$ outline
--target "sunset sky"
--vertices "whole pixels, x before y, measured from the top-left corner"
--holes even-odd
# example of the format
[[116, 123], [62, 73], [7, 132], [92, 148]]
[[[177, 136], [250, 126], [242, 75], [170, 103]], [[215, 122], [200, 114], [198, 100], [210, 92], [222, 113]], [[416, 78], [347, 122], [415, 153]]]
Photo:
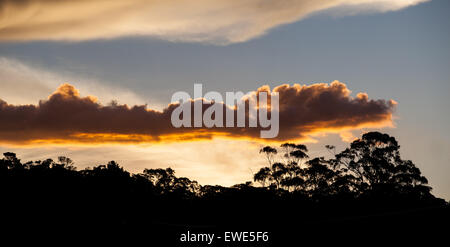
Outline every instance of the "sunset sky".
[[[105, 163], [114, 160], [131, 172], [141, 172], [144, 168], [173, 167], [179, 176], [186, 176], [204, 184], [231, 185], [251, 180], [252, 174], [267, 163], [257, 150], [271, 141], [276, 145], [283, 141], [302, 142], [310, 148], [309, 156], [329, 156], [323, 145], [332, 144], [341, 150], [367, 130], [376, 130], [392, 134], [399, 141], [403, 158], [412, 159], [429, 180], [435, 195], [450, 200], [450, 133], [447, 128], [450, 124], [450, 31], [450, 2], [445, 0], [312, 0], [186, 1], [132, 0], [128, 1], [38, 0], [10, 1], [0, 1], [0, 152], [16, 152], [23, 161], [67, 156], [73, 159], [79, 169]], [[203, 84], [203, 91], [234, 92], [280, 92], [280, 136], [274, 140], [262, 140], [250, 130], [222, 129], [174, 129], [170, 127], [171, 95], [178, 91], [185, 91], [192, 95], [195, 82]]]

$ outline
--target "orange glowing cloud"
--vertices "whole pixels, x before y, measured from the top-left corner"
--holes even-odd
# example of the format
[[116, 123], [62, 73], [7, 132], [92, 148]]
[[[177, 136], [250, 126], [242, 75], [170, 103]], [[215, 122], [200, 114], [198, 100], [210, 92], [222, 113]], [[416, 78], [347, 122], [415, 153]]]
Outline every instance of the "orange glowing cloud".
[[[69, 84], [63, 84], [45, 100], [41, 100], [37, 105], [11, 105], [0, 99], [0, 142], [19, 145], [27, 145], [51, 143], [67, 143], [90, 144], [113, 143], [119, 144], [191, 141], [201, 139], [210, 139], [215, 137], [267, 141], [260, 139], [260, 127], [252, 128], [244, 127], [222, 128], [215, 127], [209, 128], [204, 126], [197, 128], [174, 128], [171, 123], [171, 113], [178, 107], [178, 103], [169, 105], [162, 111], [157, 111], [150, 109], [145, 105], [130, 106], [118, 104], [102, 105], [92, 96], [82, 97], [76, 88]], [[304, 139], [319, 133], [337, 133], [346, 132], [355, 129], [393, 126], [392, 117], [396, 102], [392, 100], [371, 100], [366, 93], [360, 93], [355, 97], [350, 96], [351, 92], [344, 83], [336, 81], [329, 84], [323, 83], [308, 85], [295, 84], [291, 86], [286, 84], [276, 87], [272, 90], [267, 86], [262, 87], [252, 93], [257, 95], [261, 92], [279, 92], [279, 136], [269, 141], [280, 141]], [[204, 112], [211, 104], [204, 101]], [[249, 122], [247, 113], [245, 122]]]
[[198, 0], [194, 1], [178, 0], [163, 1], [147, 0], [130, 0], [122, 1], [100, 0], [1, 0], [0, 5], [0, 41], [66, 40], [73, 41], [79, 41], [97, 39], [109, 39], [127, 36], [147, 36], [176, 41], [227, 43], [243, 42], [261, 36], [278, 26], [298, 21], [321, 11], [339, 8], [341, 14], [347, 13], [352, 14], [369, 11], [374, 12], [394, 11], [425, 2], [430, 0], [290, 0], [278, 1], [256, 0]]

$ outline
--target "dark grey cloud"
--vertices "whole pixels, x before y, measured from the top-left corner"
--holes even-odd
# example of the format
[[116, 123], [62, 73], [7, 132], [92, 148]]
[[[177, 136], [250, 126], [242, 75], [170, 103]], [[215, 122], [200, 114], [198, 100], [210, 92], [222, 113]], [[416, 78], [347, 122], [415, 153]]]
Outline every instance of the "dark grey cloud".
[[[103, 142], [122, 143], [193, 140], [221, 136], [233, 138], [246, 138], [259, 139], [261, 128], [236, 127], [232, 128], [183, 128], [174, 128], [171, 123], [171, 113], [179, 104], [171, 104], [161, 112], [150, 109], [145, 105], [130, 106], [119, 104], [101, 105], [93, 96], [81, 97], [78, 92], [72, 85], [64, 84], [46, 100], [42, 100], [36, 105], [11, 105], [4, 101], [0, 100], [0, 142], [22, 144], [57, 142], [101, 143]], [[279, 136], [274, 140], [288, 140], [305, 138], [309, 135], [317, 133], [337, 132], [341, 130], [357, 129], [363, 127], [380, 127], [392, 125], [392, 115], [396, 102], [392, 100], [372, 100], [363, 92], [352, 98], [345, 84], [336, 81], [330, 84], [321, 83], [309, 85], [282, 85], [271, 90], [266, 86], [260, 88], [252, 93], [257, 95], [261, 92], [278, 92], [280, 100], [280, 125]], [[210, 105], [205, 103], [203, 110], [207, 109]], [[248, 127], [248, 114], [245, 121]]]

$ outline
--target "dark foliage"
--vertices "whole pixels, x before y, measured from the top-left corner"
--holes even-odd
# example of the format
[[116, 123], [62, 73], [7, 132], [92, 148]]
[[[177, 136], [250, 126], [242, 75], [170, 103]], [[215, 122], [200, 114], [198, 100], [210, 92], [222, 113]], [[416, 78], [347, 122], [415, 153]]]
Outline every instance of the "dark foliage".
[[[365, 134], [340, 153], [335, 153], [334, 146], [326, 146], [334, 155], [330, 160], [320, 157], [308, 159], [307, 146], [288, 143], [281, 145], [280, 150], [268, 146], [261, 149], [269, 164], [254, 175], [254, 181], [260, 184], [256, 186], [249, 182], [228, 187], [207, 185], [203, 186], [187, 178], [175, 176], [175, 171], [171, 169], [145, 169], [141, 174], [131, 174], [114, 162], [77, 171], [72, 160], [65, 157], [59, 157], [57, 161], [51, 159], [22, 163], [14, 153], [4, 153], [4, 158], [0, 160], [0, 190], [2, 201], [2, 227], [24, 231], [32, 229], [45, 229], [71, 235], [73, 231], [96, 232], [103, 229], [109, 232], [144, 231], [170, 241], [176, 240], [176, 233], [188, 229], [208, 229], [204, 231], [218, 231], [224, 228], [271, 231], [280, 241], [280, 232], [301, 231], [313, 236], [320, 227], [320, 234], [341, 234], [344, 229], [358, 226], [359, 230], [397, 225], [400, 229], [409, 226], [421, 227], [443, 217], [448, 211], [447, 202], [433, 196], [427, 180], [411, 161], [401, 159], [398, 144], [395, 138], [376, 132]], [[354, 234], [360, 231], [353, 229]]]

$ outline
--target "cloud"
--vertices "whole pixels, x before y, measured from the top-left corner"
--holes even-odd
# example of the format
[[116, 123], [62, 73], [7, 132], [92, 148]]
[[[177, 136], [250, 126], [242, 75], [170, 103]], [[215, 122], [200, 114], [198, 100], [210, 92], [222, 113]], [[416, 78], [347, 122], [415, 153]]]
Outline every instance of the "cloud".
[[[114, 86], [100, 80], [93, 78], [88, 78], [81, 75], [75, 75], [71, 73], [63, 71], [50, 71], [33, 64], [25, 63], [19, 60], [8, 57], [0, 57], [0, 77], [2, 82], [0, 84], [0, 98], [11, 104], [31, 104], [36, 102], [40, 99], [45, 98], [50, 94], [58, 87], [60, 83], [65, 81], [75, 82], [77, 88], [85, 93], [96, 95], [99, 101], [106, 103], [114, 99], [120, 99], [122, 103], [133, 104], [144, 104], [146, 101], [140, 96], [128, 89], [118, 86]], [[152, 104], [152, 106], [161, 109], [165, 106], [161, 104]]]
[[393, 11], [424, 2], [429, 0], [284, 0], [278, 1], [256, 0], [243, 1], [239, 0], [199, 0], [195, 1], [179, 0], [166, 1], [162, 0], [135, 0], [121, 1], [99, 0], [94, 1], [78, 0], [1, 0], [0, 5], [0, 41], [60, 40], [77, 41], [96, 39], [108, 39], [126, 36], [148, 36], [177, 41], [189, 41], [223, 43], [243, 42], [262, 35], [277, 26], [295, 22], [317, 12], [332, 9], [339, 9], [341, 13], [353, 14], [366, 11], [377, 12]]
[[[94, 96], [81, 97], [77, 89], [68, 84], [63, 84], [45, 100], [41, 100], [38, 105], [12, 105], [0, 99], [0, 142], [18, 144], [61, 143], [79, 143], [84, 144], [107, 143], [144, 143], [188, 141], [218, 137], [241, 139], [259, 139], [261, 128], [236, 127], [232, 128], [174, 128], [171, 123], [171, 112], [178, 107], [178, 103], [172, 103], [162, 111], [157, 111], [150, 109], [145, 105], [136, 105], [131, 107], [121, 104], [104, 105], [99, 103]], [[392, 126], [392, 115], [396, 102], [392, 100], [371, 100], [366, 93], [360, 93], [355, 97], [351, 97], [346, 85], [335, 80], [332, 84], [320, 83], [309, 85], [283, 85], [276, 87], [272, 90], [266, 85], [251, 93], [258, 95], [262, 92], [278, 92], [280, 99], [279, 115], [280, 119], [280, 131], [276, 141], [306, 139], [317, 133], [338, 133], [355, 129], [363, 128]], [[206, 104], [203, 108], [204, 112], [210, 105]]]

